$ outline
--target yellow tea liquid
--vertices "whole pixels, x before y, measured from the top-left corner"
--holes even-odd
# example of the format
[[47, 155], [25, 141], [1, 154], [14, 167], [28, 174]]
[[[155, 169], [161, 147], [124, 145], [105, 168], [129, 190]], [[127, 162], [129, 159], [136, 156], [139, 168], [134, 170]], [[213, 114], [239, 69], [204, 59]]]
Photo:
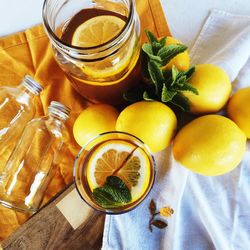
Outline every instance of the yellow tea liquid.
[[[78, 60], [75, 64], [74, 70], [73, 68], [66, 69], [66, 73], [74, 88], [83, 96], [87, 99], [93, 102], [99, 102], [117, 105], [124, 103], [123, 94], [126, 90], [139, 83], [139, 66], [140, 44], [137, 32], [135, 31], [136, 27], [132, 27], [132, 31], [122, 46], [116, 48], [118, 49], [109, 54], [109, 53], [100, 58], [91, 60]], [[64, 28], [62, 33], [61, 40], [67, 44], [72, 45], [72, 39], [78, 27], [89, 20], [101, 16], [108, 17], [113, 16], [124, 21], [124, 26], [121, 30], [125, 29], [128, 17], [111, 11], [99, 9], [83, 9], [70, 20]], [[115, 39], [119, 34], [114, 37], [111, 40]], [[104, 31], [108, 31], [107, 27]], [[117, 47], [117, 44], [112, 45]], [[101, 33], [104, 30], [100, 30]]]

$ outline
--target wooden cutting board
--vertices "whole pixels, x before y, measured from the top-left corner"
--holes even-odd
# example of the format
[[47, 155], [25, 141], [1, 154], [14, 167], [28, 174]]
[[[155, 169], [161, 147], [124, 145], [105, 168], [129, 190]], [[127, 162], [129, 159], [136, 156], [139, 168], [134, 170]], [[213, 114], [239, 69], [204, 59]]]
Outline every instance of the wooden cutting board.
[[[24, 224], [8, 238], [1, 243], [2, 248], [5, 250], [35, 250], [58, 249], [63, 250], [70, 249], [74, 250], [81, 249], [100, 249], [102, 244], [102, 239], [105, 215], [103, 213], [99, 213], [88, 207], [80, 198], [76, 201], [72, 198], [72, 194], [76, 194], [75, 185], [72, 184], [56, 197], [47, 205], [34, 215]], [[79, 226], [71, 225], [72, 221], [66, 218], [60, 210], [64, 210], [61, 208], [70, 209], [64, 205], [68, 205], [75, 208], [75, 214], [73, 210], [70, 216], [74, 216], [74, 220], [78, 220]], [[82, 215], [87, 219], [83, 220]], [[79, 224], [79, 220], [84, 221]]]

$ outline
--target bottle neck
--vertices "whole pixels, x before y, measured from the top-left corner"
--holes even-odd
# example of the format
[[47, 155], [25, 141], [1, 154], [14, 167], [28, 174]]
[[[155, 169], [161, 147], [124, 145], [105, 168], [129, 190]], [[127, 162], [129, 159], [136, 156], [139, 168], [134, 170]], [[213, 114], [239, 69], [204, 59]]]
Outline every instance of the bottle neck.
[[26, 94], [27, 95], [31, 98], [33, 98], [35, 95], [36, 97], [36, 95], [22, 84], [18, 85], [17, 87], [21, 92], [22, 94]]
[[28, 89], [22, 84], [20, 84], [20, 85], [16, 87], [19, 89], [19, 95], [17, 96], [17, 100], [22, 103], [25, 103], [27, 105], [31, 102], [36, 95]]
[[70, 112], [70, 108], [66, 106], [61, 103], [56, 101], [52, 101], [49, 106], [48, 109], [48, 114], [55, 119], [59, 120], [60, 121], [66, 121], [69, 117]]
[[56, 124], [61, 125], [65, 123], [65, 119], [64, 119], [59, 115], [58, 114], [49, 112], [48, 114], [49, 120], [53, 121], [52, 120], [56, 123]]

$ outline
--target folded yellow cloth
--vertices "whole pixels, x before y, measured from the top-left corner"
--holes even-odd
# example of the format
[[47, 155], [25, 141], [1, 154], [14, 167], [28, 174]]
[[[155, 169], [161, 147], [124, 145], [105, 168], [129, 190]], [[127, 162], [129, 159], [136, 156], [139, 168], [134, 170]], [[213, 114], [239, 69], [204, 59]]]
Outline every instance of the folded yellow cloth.
[[[32, 76], [43, 85], [44, 89], [39, 98], [36, 99], [36, 116], [42, 116], [46, 111], [49, 104], [52, 100], [59, 101], [70, 107], [72, 110], [70, 117], [66, 124], [70, 134], [70, 140], [68, 144], [64, 146], [60, 154], [58, 165], [58, 171], [50, 184], [45, 197], [44, 203], [46, 202], [57, 193], [62, 190], [64, 186], [72, 181], [72, 172], [74, 160], [79, 148], [73, 138], [72, 131], [72, 126], [79, 113], [88, 105], [74, 90], [66, 77], [53, 58], [52, 51], [47, 37], [44, 32], [42, 24], [31, 28], [23, 32], [17, 33], [6, 37], [0, 38], [0, 86], [16, 86], [20, 82], [24, 75], [28, 74]], [[169, 31], [159, 0], [137, 0], [137, 10], [141, 20], [142, 39], [144, 42], [146, 38], [144, 32], [145, 27], [159, 36], [168, 35]], [[0, 241], [7, 237], [21, 224], [28, 219], [28, 215], [22, 214], [0, 206]]]

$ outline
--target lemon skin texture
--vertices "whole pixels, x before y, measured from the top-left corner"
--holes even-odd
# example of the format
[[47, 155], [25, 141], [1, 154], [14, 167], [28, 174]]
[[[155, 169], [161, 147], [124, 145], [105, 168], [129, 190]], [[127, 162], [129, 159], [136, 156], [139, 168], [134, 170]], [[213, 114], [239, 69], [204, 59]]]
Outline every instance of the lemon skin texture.
[[195, 66], [195, 71], [188, 83], [192, 84], [198, 91], [200, 93], [196, 96], [193, 92], [186, 91], [182, 93], [189, 99], [190, 103], [191, 113], [198, 114], [212, 113], [216, 113], [224, 107], [227, 102], [229, 98], [231, 93], [232, 87], [230, 80], [226, 72], [218, 66], [210, 64], [201, 64]]
[[230, 99], [227, 107], [227, 111], [228, 115], [240, 128], [246, 135], [249, 140], [250, 136], [250, 87], [246, 87], [248, 88], [243, 88], [236, 92]]
[[115, 130], [115, 126], [117, 118], [119, 114], [119, 113], [113, 106], [105, 104], [96, 104], [91, 106], [90, 106], [81, 112], [77, 119], [76, 120], [73, 127], [73, 134], [76, 141], [80, 146], [84, 146], [89, 140], [100, 134], [104, 132], [113, 131]]
[[170, 143], [175, 133], [177, 124], [177, 120], [175, 115], [173, 111], [167, 106], [159, 102], [155, 101], [142, 101], [133, 104], [125, 108], [120, 114], [117, 120], [116, 126], [116, 130], [130, 133], [134, 135], [140, 139], [149, 146], [152, 152], [157, 152], [162, 150], [167, 147]]
[[181, 129], [174, 139], [173, 150], [174, 158], [183, 165], [183, 166], [196, 173], [208, 176], [214, 176], [224, 174], [234, 169], [239, 164], [243, 157], [246, 146], [246, 136], [233, 121], [225, 117], [217, 115], [206, 115], [192, 121]]

